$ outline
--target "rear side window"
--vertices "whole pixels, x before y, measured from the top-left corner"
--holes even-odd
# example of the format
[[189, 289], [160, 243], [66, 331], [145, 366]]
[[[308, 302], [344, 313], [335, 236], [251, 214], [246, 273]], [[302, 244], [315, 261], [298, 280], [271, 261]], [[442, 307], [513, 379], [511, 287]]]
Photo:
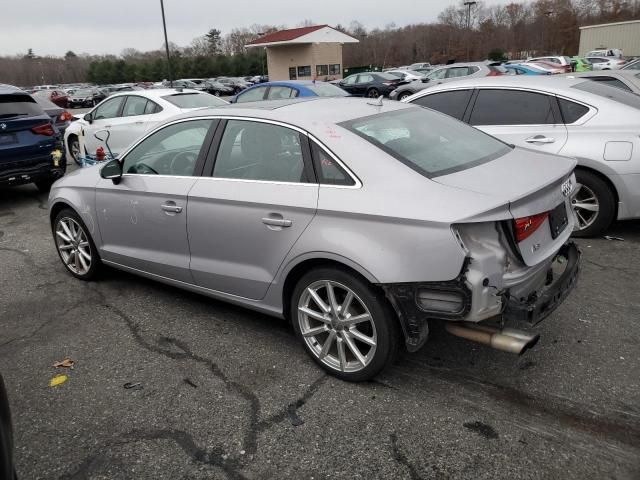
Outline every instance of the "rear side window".
[[452, 91], [432, 94], [416, 99], [413, 103], [429, 108], [433, 109], [453, 117], [461, 121], [463, 117], [472, 94], [472, 90], [456, 90]]
[[24, 94], [8, 94], [6, 95], [0, 95], [0, 118], [9, 118], [23, 116], [44, 115], [44, 111], [31, 96]]
[[542, 94], [524, 91], [504, 90], [480, 90], [471, 115], [470, 121], [471, 125], [529, 125], [552, 124], [556, 123], [553, 113], [552, 104], [552, 97]]
[[323, 149], [314, 142], [311, 142], [311, 147], [314, 165], [315, 170], [320, 184], [337, 185], [350, 186], [354, 185], [354, 181], [338, 163]]
[[558, 100], [559, 102], [561, 113], [566, 124], [571, 124], [577, 121], [589, 112], [589, 108], [585, 106], [565, 99], [559, 98]]

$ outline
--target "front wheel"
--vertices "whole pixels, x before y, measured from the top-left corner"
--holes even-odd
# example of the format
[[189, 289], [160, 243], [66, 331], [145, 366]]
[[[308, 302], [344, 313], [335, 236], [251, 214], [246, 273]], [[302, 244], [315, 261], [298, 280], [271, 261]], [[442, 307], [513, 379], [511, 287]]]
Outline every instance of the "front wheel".
[[332, 375], [350, 381], [365, 381], [375, 376], [393, 361], [398, 348], [399, 329], [397, 321], [383, 294], [361, 278], [345, 270], [334, 268], [320, 268], [311, 271], [302, 277], [294, 290], [291, 303], [291, 317], [295, 332], [314, 361]]
[[74, 135], [70, 135], [68, 142], [69, 152], [74, 161], [77, 165], [82, 166], [82, 163], [80, 159], [81, 153], [80, 145], [78, 137]]
[[375, 88], [371, 88], [367, 93], [366, 96], [369, 98], [375, 98], [377, 99], [380, 95], [379, 91]]
[[572, 203], [577, 220], [576, 228], [573, 235], [577, 237], [593, 237], [602, 235], [609, 227], [615, 218], [616, 208], [615, 196], [607, 183], [598, 176], [588, 171], [580, 170], [576, 170], [576, 179], [578, 184], [572, 200]]
[[92, 280], [97, 274], [101, 265], [101, 262], [95, 245], [86, 226], [77, 213], [70, 209], [63, 209], [55, 218], [52, 226], [55, 243], [60, 258], [66, 269], [74, 276], [82, 280]]
[[402, 92], [398, 97], [398, 101], [402, 101], [406, 99], [412, 95], [410, 92]]

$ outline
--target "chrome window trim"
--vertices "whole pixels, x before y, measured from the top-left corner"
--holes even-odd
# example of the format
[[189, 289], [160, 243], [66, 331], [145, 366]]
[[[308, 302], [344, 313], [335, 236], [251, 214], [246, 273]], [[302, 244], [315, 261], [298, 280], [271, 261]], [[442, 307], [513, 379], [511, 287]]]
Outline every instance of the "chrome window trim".
[[315, 142], [320, 146], [344, 169], [354, 182], [354, 185], [335, 185], [321, 184], [318, 182], [313, 183], [293, 182], [283, 182], [260, 180], [234, 179], [219, 177], [193, 176], [182, 177], [178, 176], [166, 175], [128, 174], [123, 174], [123, 176], [138, 176], [157, 177], [180, 178], [208, 178], [220, 180], [260, 183], [292, 185], [310, 185], [315, 186], [320, 185], [325, 187], [354, 189], [361, 188], [363, 184], [360, 180], [325, 144], [310, 133], [299, 127], [276, 120], [253, 117], [241, 116], [219, 115], [194, 117], [179, 119], [160, 125], [140, 139], [125, 151], [119, 158], [120, 162], [124, 164], [125, 157], [142, 142], [157, 132], [165, 128], [176, 124], [190, 121], [209, 120], [228, 120], [251, 121], [270, 124], [294, 130]]

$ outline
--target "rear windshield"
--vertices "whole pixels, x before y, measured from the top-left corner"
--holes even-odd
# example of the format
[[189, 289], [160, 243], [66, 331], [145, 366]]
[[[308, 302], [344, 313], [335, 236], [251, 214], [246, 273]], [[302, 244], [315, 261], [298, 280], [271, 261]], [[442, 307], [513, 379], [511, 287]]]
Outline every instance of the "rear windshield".
[[0, 118], [9, 118], [23, 116], [27, 116], [44, 115], [44, 111], [31, 96], [24, 94], [7, 94], [3, 95], [0, 95]]
[[306, 87], [317, 95], [322, 97], [326, 97], [345, 96], [349, 95], [346, 91], [334, 85], [327, 83], [314, 83], [316, 84], [306, 85]]
[[471, 168], [504, 155], [511, 150], [509, 146], [490, 136], [450, 117], [424, 108], [411, 108], [393, 112], [379, 114], [342, 123], [341, 126], [355, 133], [420, 173], [430, 178], [444, 175]]
[[204, 93], [182, 93], [180, 94], [175, 94], [161, 97], [179, 108], [189, 109], [187, 108], [194, 108], [213, 107], [225, 105], [228, 103], [212, 95]]
[[640, 96], [636, 94], [622, 90], [622, 89], [607, 85], [601, 82], [585, 81], [573, 86], [571, 88], [588, 92], [632, 107], [640, 110]]

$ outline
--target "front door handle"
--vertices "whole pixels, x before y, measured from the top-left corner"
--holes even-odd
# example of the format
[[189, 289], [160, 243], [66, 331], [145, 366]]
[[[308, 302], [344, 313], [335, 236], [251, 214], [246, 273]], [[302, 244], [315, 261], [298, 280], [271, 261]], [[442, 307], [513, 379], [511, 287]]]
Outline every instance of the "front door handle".
[[164, 212], [170, 213], [177, 214], [182, 212], [183, 208], [184, 207], [178, 206], [174, 203], [176, 202], [169, 201], [162, 205], [161, 208]]
[[537, 135], [533, 137], [531, 137], [526, 139], [525, 142], [529, 143], [533, 143], [550, 144], [555, 142], [555, 138], [547, 137], [546, 137], [542, 135]]
[[292, 226], [292, 221], [281, 217], [264, 217], [261, 222], [265, 224], [265, 225], [277, 227], [287, 228]]

